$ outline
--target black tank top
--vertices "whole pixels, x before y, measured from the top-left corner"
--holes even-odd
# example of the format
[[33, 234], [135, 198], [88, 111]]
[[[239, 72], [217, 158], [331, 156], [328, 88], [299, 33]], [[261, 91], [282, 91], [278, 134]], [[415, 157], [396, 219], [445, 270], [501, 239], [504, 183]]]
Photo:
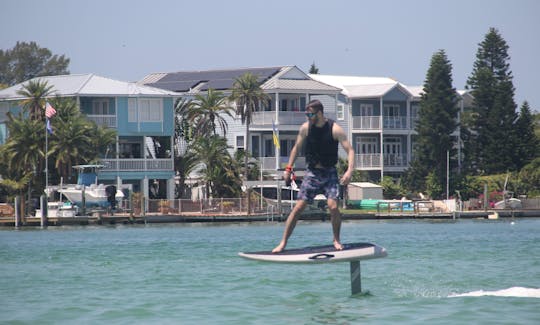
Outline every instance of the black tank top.
[[317, 127], [314, 125], [310, 125], [308, 132], [306, 143], [306, 160], [309, 167], [314, 168], [318, 163], [324, 167], [331, 167], [335, 166], [338, 160], [338, 142], [333, 138], [332, 131], [334, 120], [328, 119], [322, 127]]

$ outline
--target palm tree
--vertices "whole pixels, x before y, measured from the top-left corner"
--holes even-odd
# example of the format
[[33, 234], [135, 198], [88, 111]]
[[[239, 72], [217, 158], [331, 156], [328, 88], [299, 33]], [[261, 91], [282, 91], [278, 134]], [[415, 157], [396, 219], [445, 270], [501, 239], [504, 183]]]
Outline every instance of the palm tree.
[[72, 166], [78, 164], [91, 162], [97, 158], [99, 150], [104, 148], [99, 146], [103, 143], [109, 144], [115, 140], [115, 132], [103, 131], [93, 123], [87, 120], [80, 112], [79, 108], [73, 100], [67, 99], [61, 99], [54, 102], [57, 112], [53, 122], [54, 133], [50, 137], [50, 142], [48, 155], [54, 159], [54, 165], [60, 177], [68, 178], [72, 172]]
[[199, 163], [196, 153], [192, 151], [189, 147], [183, 155], [179, 155], [175, 156], [174, 160], [176, 176], [179, 178], [179, 183], [177, 189], [177, 194], [178, 198], [184, 198], [185, 191], [184, 190], [185, 186], [185, 182], [191, 173]]
[[209, 89], [207, 94], [204, 96], [199, 94], [195, 96], [195, 100], [191, 102], [185, 114], [185, 118], [194, 126], [195, 136], [200, 136], [217, 135], [217, 127], [219, 127], [225, 136], [226, 134], [228, 125], [222, 114], [228, 115], [232, 118], [232, 114], [233, 108], [228, 103], [227, 97], [224, 96], [222, 92]]
[[[2, 172], [4, 186], [12, 193], [17, 190], [22, 198], [21, 207], [25, 206], [23, 193], [27, 190], [29, 200], [32, 193], [31, 186], [32, 179], [38, 180], [33, 184], [33, 188], [42, 188], [40, 183], [41, 177], [35, 177], [38, 172], [43, 170], [42, 166], [44, 154], [44, 149], [42, 144], [44, 143], [44, 125], [42, 121], [26, 119], [21, 113], [16, 119], [8, 112], [8, 120], [7, 127], [10, 135], [6, 142], [1, 148], [1, 158], [6, 168]], [[22, 215], [25, 215], [24, 209]]]
[[[232, 92], [230, 96], [230, 100], [235, 102], [237, 114], [241, 116], [242, 124], [246, 124], [245, 141], [245, 149], [246, 153], [244, 157], [244, 180], [247, 181], [249, 173], [248, 170], [248, 161], [250, 141], [249, 142], [250, 126], [252, 119], [252, 115], [254, 111], [258, 110], [262, 103], [264, 103], [269, 97], [261, 88], [256, 76], [249, 72], [235, 79], [233, 86]], [[248, 200], [248, 214], [250, 214], [250, 200]], [[250, 197], [248, 188], [247, 195]]]
[[4, 159], [7, 161], [9, 169], [24, 174], [31, 172], [35, 169], [41, 170], [41, 163], [44, 156], [44, 124], [40, 121], [27, 119], [20, 115], [16, 119], [12, 114], [8, 113], [8, 120], [7, 127], [10, 135], [3, 147]]
[[37, 120], [44, 121], [44, 116], [45, 98], [49, 96], [53, 93], [53, 86], [48, 84], [46, 81], [42, 81], [39, 79], [37, 80], [31, 80], [23, 86], [24, 87], [20, 90], [16, 93], [26, 98], [21, 101], [24, 110], [28, 112], [30, 120]]
[[193, 143], [193, 150], [198, 161], [204, 165], [202, 173], [207, 185], [206, 190], [207, 198], [211, 194], [216, 197], [223, 196], [236, 195], [240, 189], [240, 184], [237, 169], [231, 156], [229, 153], [226, 138], [215, 135], [207, 137], [199, 137]]

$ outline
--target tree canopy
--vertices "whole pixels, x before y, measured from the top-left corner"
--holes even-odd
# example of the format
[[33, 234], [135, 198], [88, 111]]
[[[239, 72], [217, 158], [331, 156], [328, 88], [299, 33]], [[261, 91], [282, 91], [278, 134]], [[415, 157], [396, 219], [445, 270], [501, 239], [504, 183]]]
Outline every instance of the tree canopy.
[[479, 45], [472, 73], [467, 82], [467, 88], [471, 89], [471, 93], [473, 97], [472, 118], [467, 126], [471, 131], [471, 137], [467, 143], [469, 156], [465, 158], [471, 171], [478, 174], [495, 174], [517, 169], [519, 164], [517, 149], [519, 145], [519, 137], [514, 128], [517, 117], [514, 99], [514, 88], [509, 63], [508, 46], [498, 31], [494, 28], [490, 28], [484, 39]]
[[410, 168], [407, 172], [406, 181], [410, 188], [421, 189], [428, 189], [428, 193], [434, 197], [440, 197], [446, 185], [447, 159], [447, 152], [454, 156], [453, 148], [455, 141], [452, 136], [457, 127], [457, 115], [458, 111], [456, 90], [452, 87], [452, 67], [444, 51], [440, 50], [432, 56], [430, 67], [427, 74], [420, 103], [419, 119], [416, 125], [417, 135], [416, 139], [414, 160]]
[[63, 55], [52, 54], [49, 49], [40, 47], [36, 42], [17, 42], [15, 46], [11, 49], [3, 50], [0, 49], [0, 84], [5, 84], [9, 86], [14, 85], [39, 76], [47, 76], [65, 74], [69, 74], [68, 66], [71, 60]]

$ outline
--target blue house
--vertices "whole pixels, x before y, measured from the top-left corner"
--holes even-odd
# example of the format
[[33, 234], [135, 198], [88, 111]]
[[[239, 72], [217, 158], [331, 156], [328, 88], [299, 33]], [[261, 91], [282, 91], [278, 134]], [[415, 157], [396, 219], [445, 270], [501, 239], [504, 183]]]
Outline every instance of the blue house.
[[[100, 161], [105, 166], [98, 175], [98, 181], [105, 184], [113, 184], [138, 192], [143, 192], [146, 197], [155, 198], [174, 198], [174, 160], [173, 156], [174, 118], [174, 100], [178, 95], [172, 92], [129, 82], [125, 82], [89, 74], [76, 74], [34, 78], [46, 82], [53, 87], [53, 96], [70, 97], [75, 99], [82, 112], [89, 119], [102, 126], [115, 129], [117, 133], [115, 147], [107, 149], [107, 153]], [[4, 143], [8, 135], [6, 129], [7, 111], [16, 112], [20, 110], [19, 100], [24, 99], [17, 93], [27, 82], [0, 90], [0, 143]]]

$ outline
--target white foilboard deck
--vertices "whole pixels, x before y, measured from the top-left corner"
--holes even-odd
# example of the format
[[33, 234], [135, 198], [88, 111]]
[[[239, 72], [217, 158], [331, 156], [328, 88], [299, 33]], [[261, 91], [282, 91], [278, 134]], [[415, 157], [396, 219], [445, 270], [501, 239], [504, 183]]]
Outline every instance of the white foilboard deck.
[[371, 243], [352, 243], [343, 245], [344, 250], [336, 250], [332, 245], [308, 247], [295, 249], [287, 249], [279, 253], [272, 253], [271, 251], [249, 252], [240, 252], [239, 256], [249, 259], [272, 262], [285, 263], [321, 263], [336, 262], [357, 261], [385, 257], [387, 253], [385, 248]]

